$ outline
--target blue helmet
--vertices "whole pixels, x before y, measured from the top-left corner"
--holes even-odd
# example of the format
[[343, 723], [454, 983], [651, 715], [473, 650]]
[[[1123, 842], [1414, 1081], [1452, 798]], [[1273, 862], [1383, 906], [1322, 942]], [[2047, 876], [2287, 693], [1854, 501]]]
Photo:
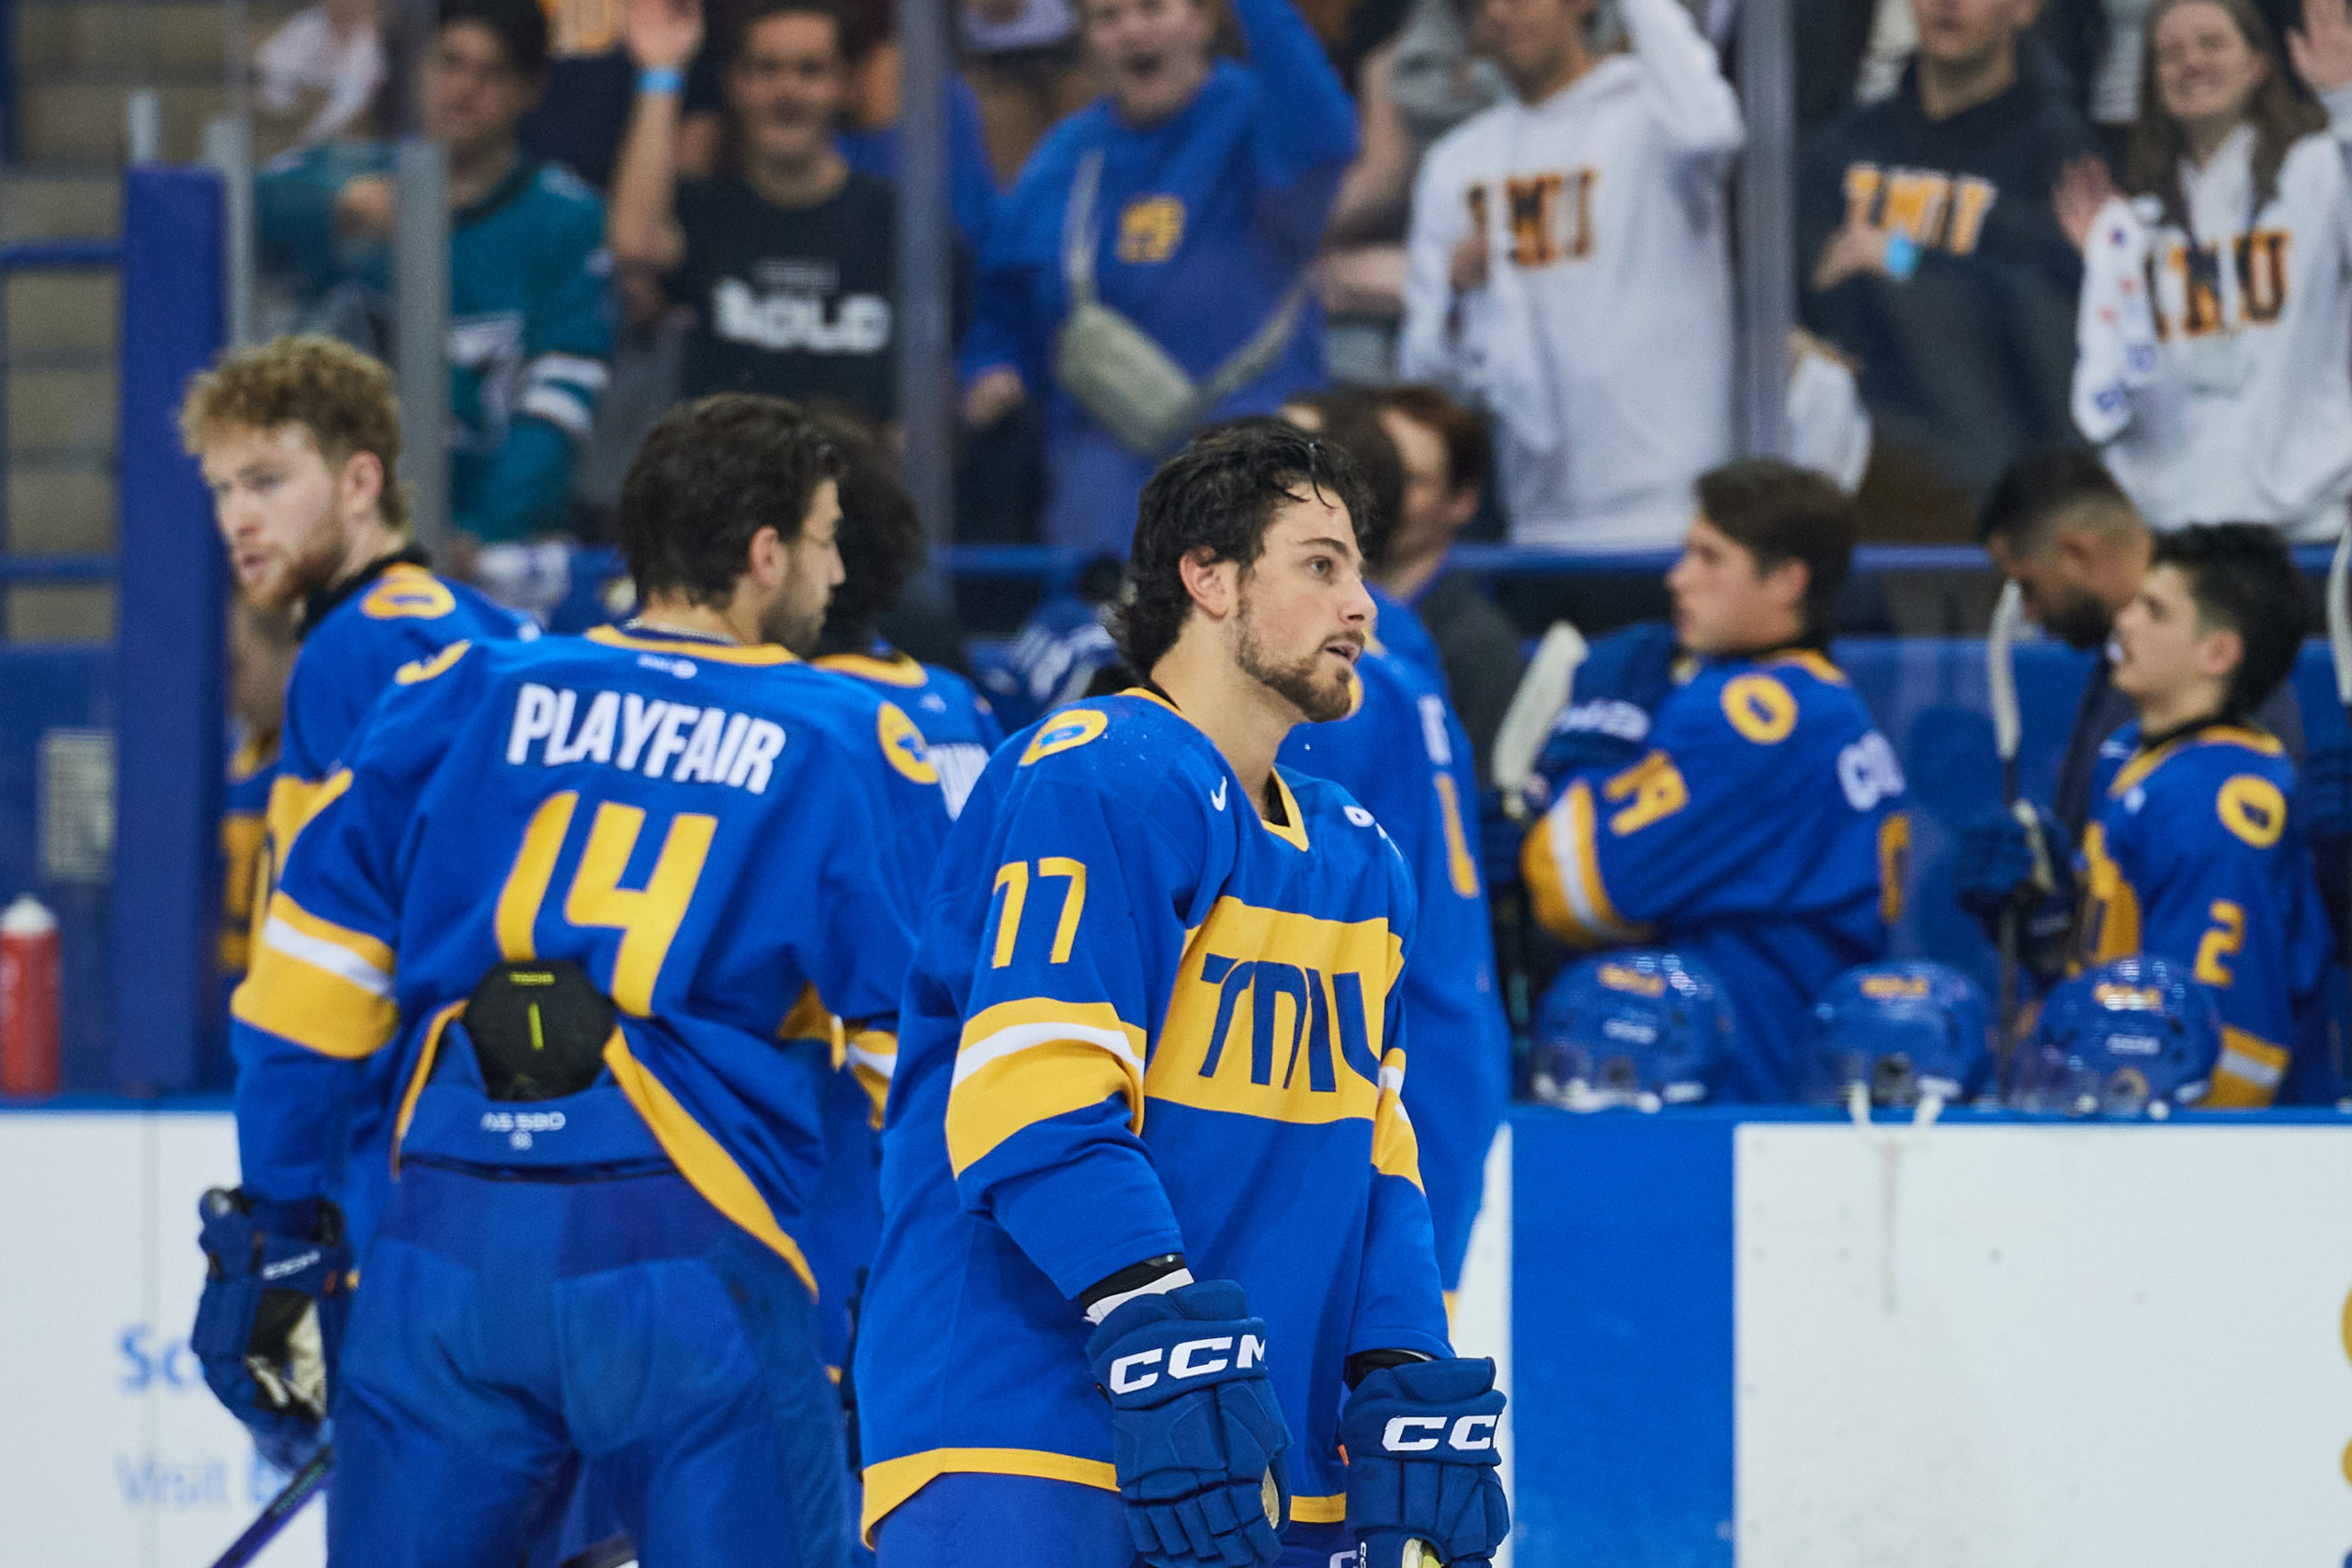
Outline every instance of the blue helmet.
[[1703, 1100], [1714, 1092], [1733, 1043], [1733, 1023], [1724, 990], [1709, 971], [1670, 951], [1640, 948], [1588, 958], [1555, 980], [1539, 1003], [1533, 1027], [1533, 1088], [1541, 1099], [1581, 1111], [1627, 1104], [1644, 1109]]
[[1946, 1102], [1963, 1103], [1981, 1093], [1991, 1071], [1991, 1011], [1980, 987], [1965, 975], [1942, 964], [1925, 961], [1898, 961], [1862, 965], [1838, 977], [1815, 1007], [1809, 1057], [1809, 1097], [1817, 1103], [1843, 1104], [1857, 1083], [1867, 1087], [1873, 1106], [1910, 1109], [1930, 1094]]
[[2205, 1098], [2221, 1050], [2221, 1028], [2214, 1001], [2182, 962], [2151, 955], [2122, 958], [2063, 983], [2052, 990], [2043, 1006], [2033, 1040], [2020, 1055], [2010, 1094], [2017, 1109], [2080, 1116], [2165, 1117], [2172, 1107], [2191, 1107]]

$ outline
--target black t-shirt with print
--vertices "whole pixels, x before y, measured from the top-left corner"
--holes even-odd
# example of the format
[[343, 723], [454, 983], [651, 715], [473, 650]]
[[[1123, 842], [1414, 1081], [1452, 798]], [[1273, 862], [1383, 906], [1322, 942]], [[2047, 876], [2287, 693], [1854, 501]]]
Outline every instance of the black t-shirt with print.
[[895, 418], [894, 193], [889, 183], [852, 172], [839, 192], [814, 206], [794, 209], [771, 204], [735, 175], [680, 183], [674, 205], [684, 244], [684, 262], [666, 282], [671, 297], [695, 310], [695, 323], [687, 344], [682, 387], [688, 397], [734, 389], [842, 404], [878, 422]]

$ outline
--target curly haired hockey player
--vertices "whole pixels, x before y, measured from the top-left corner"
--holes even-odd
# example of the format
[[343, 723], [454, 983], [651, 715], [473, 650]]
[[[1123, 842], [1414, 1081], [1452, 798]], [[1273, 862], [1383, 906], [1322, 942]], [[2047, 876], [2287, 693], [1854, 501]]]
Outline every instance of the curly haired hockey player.
[[1059, 710], [998, 750], [949, 837], [907, 997], [885, 1141], [883, 1245], [869, 1286], [857, 1359], [867, 1527], [886, 1568], [945, 1568], [980, 1551], [1035, 1568], [1322, 1563], [1351, 1545], [1366, 1568], [1396, 1568], [1415, 1540], [1451, 1563], [1484, 1562], [1508, 1528], [1494, 1438], [1503, 1403], [1489, 1363], [1452, 1358], [1411, 1125], [1403, 1109], [1398, 978], [1414, 919], [1410, 874], [1371, 815], [1337, 787], [1275, 765], [1292, 727], [1345, 715], [1372, 619], [1355, 536], [1363, 492], [1348, 458], [1324, 443], [1256, 423], [1198, 436], [1147, 486], [1136, 531], [1123, 650], [1146, 684]]
[[[383, 364], [330, 337], [297, 334], [238, 351], [190, 381], [179, 415], [186, 446], [199, 462], [243, 602], [261, 611], [298, 612], [301, 645], [285, 692], [278, 761], [268, 791], [263, 860], [253, 883], [259, 902], [319, 799], [321, 788], [359, 723], [403, 668], [438, 657], [451, 645], [537, 635], [534, 625], [466, 586], [434, 574], [410, 532], [406, 497], [394, 479], [402, 439], [392, 377]], [[383, 1199], [384, 1134], [379, 1123], [365, 1116], [351, 1128], [351, 1155], [332, 1183], [353, 1235], [363, 1244]]]

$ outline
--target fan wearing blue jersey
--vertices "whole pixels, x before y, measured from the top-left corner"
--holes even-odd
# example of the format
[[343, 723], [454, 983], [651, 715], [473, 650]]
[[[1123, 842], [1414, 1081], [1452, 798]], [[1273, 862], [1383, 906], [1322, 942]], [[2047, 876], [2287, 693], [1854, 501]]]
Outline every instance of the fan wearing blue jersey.
[[1000, 748], [947, 840], [908, 990], [884, 1146], [885, 1235], [868, 1289], [857, 1359], [866, 1520], [885, 1568], [959, 1568], [978, 1552], [1038, 1568], [1321, 1566], [1351, 1548], [1366, 1568], [1397, 1568], [1415, 1541], [1451, 1563], [1484, 1563], [1508, 1529], [1493, 1438], [1503, 1404], [1490, 1363], [1453, 1358], [1404, 1081], [1402, 974], [1415, 923], [1411, 873], [1371, 814], [1338, 786], [1276, 764], [1292, 728], [1347, 714], [1372, 619], [1355, 534], [1363, 491], [1345, 454], [1267, 421], [1197, 436], [1145, 489], [1119, 636], [1141, 686], [1060, 709]]
[[1668, 575], [1676, 643], [1696, 660], [1677, 669], [1636, 748], [1605, 728], [1573, 733], [1549, 750], [1551, 805], [1522, 847], [1522, 868], [1538, 919], [1573, 949], [1661, 942], [1702, 963], [1724, 981], [1737, 1026], [1727, 1098], [1763, 1103], [1798, 1099], [1811, 1004], [1838, 974], [1885, 955], [1889, 929], [1899, 914], [1909, 840], [1903, 777], [1893, 750], [1848, 681], [1824, 652], [1859, 521], [1851, 502], [1825, 479], [1781, 462], [1756, 458], [1705, 474], [1681, 558]]
[[[533, 625], [464, 585], [433, 574], [410, 532], [406, 496], [394, 479], [402, 445], [392, 375], [383, 365], [345, 344], [321, 336], [297, 334], [238, 351], [191, 379], [179, 413], [184, 441], [201, 467], [241, 596], [247, 606], [296, 615], [301, 643], [285, 690], [278, 761], [269, 782], [263, 867], [282, 866], [345, 744], [399, 671], [458, 644], [536, 635]], [[333, 1179], [334, 1193], [355, 1238], [363, 1244], [383, 1199], [385, 1129], [364, 1111], [350, 1128], [351, 1157]]]
[[[778, 400], [732, 395], [675, 409], [650, 434], [621, 491], [620, 533], [641, 598], [638, 619], [578, 638], [452, 648], [406, 671], [350, 749], [289, 856], [234, 1017], [242, 1189], [208, 1199], [206, 1244], [214, 1264], [194, 1338], [209, 1370], [304, 1391], [334, 1417], [338, 1486], [328, 1535], [336, 1563], [508, 1567], [551, 1522], [583, 1460], [648, 1563], [839, 1565], [848, 1542], [838, 1423], [814, 1328], [814, 1280], [799, 1239], [822, 1165], [821, 1097], [833, 1055], [803, 1020], [831, 1014], [853, 1031], [890, 1031], [910, 953], [911, 864], [894, 827], [915, 784], [897, 766], [905, 715], [865, 688], [805, 666], [839, 570], [833, 450], [823, 430]], [[324, 1188], [342, 1119], [378, 1080], [366, 1064], [392, 1060], [395, 1186], [355, 1298]], [[316, 1238], [295, 1268], [283, 1256], [293, 1235]]]
[[2250, 718], [2290, 673], [2305, 621], [2303, 584], [2281, 536], [2268, 525], [2196, 525], [2156, 537], [2151, 566], [2136, 595], [2114, 618], [2112, 685], [2133, 701], [2139, 718], [2118, 734], [2128, 760], [2108, 763], [2076, 862], [2083, 895], [2075, 943], [2086, 966], [2143, 953], [2184, 963], [2218, 1004], [2223, 1048], [2205, 1105], [2240, 1109], [2270, 1105], [2288, 1070], [2298, 1017], [2317, 997], [2333, 941], [2293, 808], [2296, 773], [2279, 740]]
[[920, 728], [943, 786], [950, 817], [959, 812], [990, 752], [1003, 739], [1003, 730], [990, 704], [968, 680], [950, 670], [920, 662], [883, 638], [879, 623], [897, 607], [903, 585], [926, 564], [927, 549], [922, 517], [882, 452], [865, 436], [836, 424], [836, 438], [843, 452], [840, 546], [845, 575], [828, 609], [817, 665], [871, 682], [906, 708]]

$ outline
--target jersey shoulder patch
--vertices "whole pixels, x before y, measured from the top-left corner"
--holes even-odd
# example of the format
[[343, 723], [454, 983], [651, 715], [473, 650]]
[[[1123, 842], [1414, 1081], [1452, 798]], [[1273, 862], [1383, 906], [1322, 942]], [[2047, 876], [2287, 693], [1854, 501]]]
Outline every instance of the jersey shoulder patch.
[[930, 755], [926, 740], [915, 722], [894, 703], [884, 699], [876, 705], [876, 737], [884, 756], [893, 769], [915, 784], [935, 785], [940, 783], [940, 773]]
[[370, 620], [437, 620], [455, 613], [458, 601], [450, 586], [422, 568], [403, 564], [389, 570], [362, 593], [356, 603], [359, 613]]
[[1040, 723], [1021, 755], [1019, 765], [1026, 768], [1045, 759], [1086, 747], [1100, 739], [1110, 729], [1111, 715], [1100, 707], [1082, 705], [1061, 710]]

